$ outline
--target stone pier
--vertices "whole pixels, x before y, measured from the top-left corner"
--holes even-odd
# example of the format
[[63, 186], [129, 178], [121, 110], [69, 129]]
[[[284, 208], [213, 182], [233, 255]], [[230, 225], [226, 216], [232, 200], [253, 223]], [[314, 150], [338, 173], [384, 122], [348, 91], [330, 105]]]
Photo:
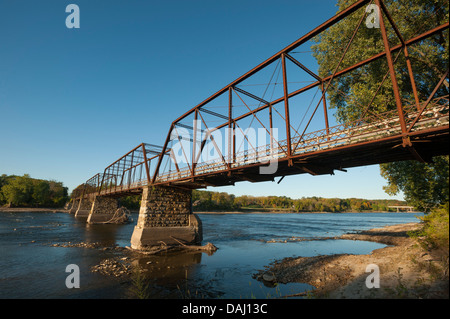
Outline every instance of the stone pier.
[[89, 196], [82, 197], [80, 198], [77, 210], [76, 209], [75, 217], [88, 217], [90, 213], [92, 205], [94, 198], [92, 195], [87, 195]]
[[113, 217], [119, 207], [119, 202], [117, 198], [105, 196], [96, 196], [93, 201], [87, 222], [90, 224], [100, 223], [104, 223], [110, 221]]
[[69, 205], [70, 205], [69, 214], [75, 214], [78, 208], [80, 199], [78, 198], [74, 199], [72, 201]]
[[171, 187], [146, 187], [143, 191], [138, 221], [131, 238], [131, 247], [134, 249], [139, 249], [164, 243], [168, 245], [180, 243], [178, 241], [185, 243], [200, 243], [202, 240], [202, 228], [200, 219], [192, 213], [192, 191]]

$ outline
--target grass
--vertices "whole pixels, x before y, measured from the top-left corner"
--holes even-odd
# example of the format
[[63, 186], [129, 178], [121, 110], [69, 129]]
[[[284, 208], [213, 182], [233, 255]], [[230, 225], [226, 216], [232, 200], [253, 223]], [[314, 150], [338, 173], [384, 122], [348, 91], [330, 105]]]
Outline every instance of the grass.
[[149, 290], [149, 285], [145, 276], [143, 273], [142, 269], [139, 267], [135, 267], [133, 270], [132, 277], [131, 275], [132, 285], [131, 291], [137, 299], [149, 299], [150, 295]]

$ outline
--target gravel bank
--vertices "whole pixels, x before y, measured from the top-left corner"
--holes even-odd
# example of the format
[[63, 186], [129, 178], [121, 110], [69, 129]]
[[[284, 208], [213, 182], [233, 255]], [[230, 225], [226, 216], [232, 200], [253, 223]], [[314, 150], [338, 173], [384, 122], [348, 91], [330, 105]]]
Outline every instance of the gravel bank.
[[[390, 246], [375, 250], [371, 254], [363, 255], [337, 254], [308, 257], [286, 258], [273, 263], [253, 276], [259, 280], [264, 281], [263, 277], [270, 279], [274, 282], [283, 283], [296, 282], [307, 283], [317, 288], [310, 293], [317, 298], [327, 298], [338, 299], [349, 298], [353, 299], [382, 298], [449, 298], [448, 255], [438, 251], [427, 250], [418, 245], [417, 241], [409, 237], [407, 233], [420, 227], [420, 223], [409, 223], [397, 225], [351, 234], [345, 234], [338, 239], [373, 241], [385, 244]], [[371, 264], [379, 266], [380, 280], [380, 288], [367, 289], [366, 280], [372, 273], [371, 271], [366, 272], [366, 267]]]

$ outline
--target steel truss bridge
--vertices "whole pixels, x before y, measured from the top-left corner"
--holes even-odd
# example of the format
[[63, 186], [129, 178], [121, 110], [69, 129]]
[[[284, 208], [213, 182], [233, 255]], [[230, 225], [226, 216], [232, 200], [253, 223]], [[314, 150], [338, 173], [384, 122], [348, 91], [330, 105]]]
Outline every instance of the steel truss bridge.
[[[289, 175], [308, 173], [314, 175], [329, 174], [352, 167], [406, 160], [431, 161], [434, 156], [449, 154], [449, 115], [448, 70], [440, 70], [439, 76], [428, 78], [428, 84], [435, 89], [426, 97], [418, 88], [417, 75], [413, 71], [415, 62], [410, 57], [410, 51], [423, 42], [448, 32], [449, 22], [424, 30], [417, 30], [416, 36], [404, 38], [382, 0], [360, 0], [323, 23], [209, 97], [173, 121], [162, 146], [142, 143], [115, 161], [86, 182], [82, 195], [90, 194], [116, 196], [141, 192], [145, 186], [167, 186], [191, 189], [229, 185], [241, 181], [262, 182]], [[339, 80], [370, 68], [375, 63], [384, 68], [385, 75], [380, 85], [374, 88], [368, 104], [360, 105], [360, 117], [345, 123], [329, 125], [327, 91], [338, 86]], [[352, 17], [357, 23], [345, 46], [329, 53], [335, 55], [336, 67], [325, 76], [320, 76], [307, 67], [296, 54], [300, 47], [309, 45], [314, 38]], [[346, 55], [361, 31], [367, 18], [366, 7], [373, 2], [380, 8], [380, 27], [370, 31], [382, 41], [379, 52], [370, 56], [362, 56], [358, 62], [347, 63]], [[374, 102], [381, 93], [383, 84], [391, 89], [391, 102], [384, 113], [374, 111]], [[265, 144], [250, 138], [249, 127], [265, 134]], [[400, 77], [409, 81], [411, 90], [401, 93], [398, 82]], [[299, 74], [310, 81], [296, 81]], [[251, 84], [265, 79], [265, 86]], [[408, 74], [398, 74], [401, 67]], [[270, 170], [268, 165], [275, 165], [276, 170]], [[263, 173], [264, 167], [269, 173]]]

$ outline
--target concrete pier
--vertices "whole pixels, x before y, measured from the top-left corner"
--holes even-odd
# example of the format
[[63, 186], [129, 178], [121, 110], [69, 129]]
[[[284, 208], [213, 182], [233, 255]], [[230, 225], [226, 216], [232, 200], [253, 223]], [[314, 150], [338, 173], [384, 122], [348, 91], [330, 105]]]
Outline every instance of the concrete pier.
[[74, 198], [76, 199], [73, 199], [71, 203], [69, 203], [70, 208], [68, 212], [70, 214], [75, 214], [78, 208], [80, 200], [79, 198]]
[[202, 239], [202, 227], [200, 219], [192, 212], [192, 191], [171, 187], [145, 187], [143, 191], [140, 210], [137, 224], [134, 229], [131, 240], [131, 247], [134, 249], [139, 249], [164, 243], [168, 245], [173, 244], [179, 244], [179, 241], [187, 244], [192, 243], [200, 243]]
[[94, 198], [92, 195], [87, 195], [89, 196], [82, 197], [80, 198], [78, 207], [75, 214], [75, 217], [88, 217], [90, 213], [92, 206], [92, 205]]
[[88, 224], [103, 223], [110, 221], [113, 217], [119, 207], [119, 202], [117, 198], [105, 196], [96, 196], [91, 206], [91, 209], [87, 220]]

